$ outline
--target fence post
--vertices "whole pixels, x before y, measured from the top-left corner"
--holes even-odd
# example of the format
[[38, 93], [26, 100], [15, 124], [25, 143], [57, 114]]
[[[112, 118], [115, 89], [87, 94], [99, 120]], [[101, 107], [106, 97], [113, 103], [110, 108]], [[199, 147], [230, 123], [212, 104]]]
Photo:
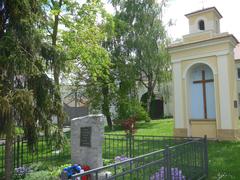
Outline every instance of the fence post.
[[134, 135], [132, 135], [132, 141], [131, 145], [132, 143], [132, 149], [131, 147], [132, 153], [132, 158], [135, 157], [134, 154]]
[[206, 176], [207, 178], [208, 174], [208, 148], [207, 139], [207, 135], [205, 135], [204, 138], [203, 142], [204, 140], [204, 168]]
[[131, 133], [129, 136], [129, 157], [132, 158], [132, 141], [133, 135]]
[[129, 156], [129, 135], [126, 135], [126, 152], [128, 158]]
[[17, 164], [17, 168], [21, 165], [19, 164], [20, 156], [20, 137], [18, 134], [17, 139], [17, 151], [16, 158]]
[[170, 162], [171, 164], [170, 159], [170, 152], [168, 144], [165, 148], [164, 158], [166, 163], [165, 165], [164, 172], [165, 174], [166, 172], [166, 176], [164, 175], [167, 179], [167, 180], [171, 180], [171, 166]]

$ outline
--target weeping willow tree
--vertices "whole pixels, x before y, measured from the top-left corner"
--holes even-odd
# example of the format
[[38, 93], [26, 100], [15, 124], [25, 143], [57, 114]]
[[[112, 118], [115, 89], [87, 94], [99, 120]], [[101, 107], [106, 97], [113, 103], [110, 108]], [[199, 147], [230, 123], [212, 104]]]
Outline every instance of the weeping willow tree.
[[0, 3], [0, 125], [0, 133], [6, 136], [5, 156], [5, 179], [10, 180], [12, 175], [12, 168], [13, 150], [12, 146], [15, 134], [15, 126], [22, 126], [24, 133], [28, 140], [29, 147], [34, 147], [34, 143], [37, 141], [38, 131], [45, 131], [48, 136], [48, 134], [52, 115], [57, 113], [61, 114], [61, 112], [54, 112], [53, 109], [54, 85], [49, 77], [45, 74], [45, 60], [41, 56], [41, 41], [42, 37], [39, 18], [40, 20], [42, 16], [41, 5], [41, 1], [35, 0], [1, 0]]
[[[170, 60], [169, 55], [167, 49], [169, 39], [168, 39], [164, 24], [163, 25], [162, 18], [163, 14], [162, 9], [166, 6], [167, 0], [158, 1], [156, 0], [144, 0], [146, 1], [138, 0], [111, 0], [112, 3], [116, 10], [115, 18], [122, 24], [121, 28], [118, 28], [119, 34], [119, 49], [116, 58], [118, 58], [120, 53], [123, 54], [123, 53], [127, 54], [127, 58], [124, 58], [125, 61], [128, 57], [128, 64], [132, 64], [133, 70], [133, 75], [130, 77], [135, 77], [132, 82], [133, 85], [136, 81], [141, 85], [146, 88], [147, 92], [145, 109], [150, 113], [150, 106], [154, 96], [154, 90], [159, 86], [165, 86], [169, 82], [171, 77], [170, 64]], [[122, 29], [125, 31], [119, 31]]]

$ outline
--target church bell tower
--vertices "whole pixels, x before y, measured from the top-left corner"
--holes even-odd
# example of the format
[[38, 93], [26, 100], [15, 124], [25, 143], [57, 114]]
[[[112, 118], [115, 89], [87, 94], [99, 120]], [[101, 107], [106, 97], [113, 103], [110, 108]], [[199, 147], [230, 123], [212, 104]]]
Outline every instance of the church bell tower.
[[177, 136], [196, 136], [201, 137], [206, 135], [210, 138], [225, 140], [230, 140], [238, 138], [240, 134], [237, 123], [238, 121], [237, 85], [233, 49], [237, 45], [238, 41], [233, 35], [220, 32], [220, 19], [223, 17], [215, 7], [210, 7], [184, 15], [188, 18], [189, 26], [189, 34], [183, 36], [182, 42], [173, 44], [169, 48], [171, 58], [173, 73], [174, 101], [174, 117], [175, 123], [174, 134]]
[[206, 31], [217, 34], [220, 33], [220, 20], [222, 17], [222, 15], [220, 14], [216, 8], [209, 8], [202, 10], [191, 13], [184, 15], [188, 18], [189, 26], [189, 34], [193, 34]]

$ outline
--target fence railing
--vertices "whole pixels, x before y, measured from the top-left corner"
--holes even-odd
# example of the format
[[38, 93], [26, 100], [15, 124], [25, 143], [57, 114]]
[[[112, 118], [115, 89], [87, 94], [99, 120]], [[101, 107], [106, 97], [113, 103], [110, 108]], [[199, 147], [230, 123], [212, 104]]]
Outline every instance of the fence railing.
[[132, 179], [143, 180], [147, 179], [154, 180], [172, 180], [176, 179], [180, 180], [189, 179], [201, 179], [208, 176], [208, 165], [207, 142], [205, 137], [200, 139], [193, 139], [189, 141], [170, 147], [168, 146], [161, 150], [156, 151], [143, 155], [132, 158], [106, 166], [91, 170], [80, 174], [76, 174], [72, 176], [72, 179], [80, 179], [83, 177], [90, 177], [95, 180], [100, 179], [113, 180], [123, 179], [134, 180]]
[[166, 148], [166, 145], [170, 147], [176, 145], [186, 142], [199, 139], [197, 136], [196, 138], [190, 137], [184, 137], [162, 136], [158, 136], [136, 135], [131, 135], [127, 136], [122, 134], [105, 134], [104, 138], [103, 153], [103, 157], [106, 159], [113, 159], [117, 156], [135, 157], [155, 151]]
[[[153, 136], [137, 135], [131, 136], [112, 134], [105, 134], [103, 146], [103, 158], [113, 160], [117, 156], [124, 156], [128, 158], [127, 162], [122, 162], [101, 168], [98, 170], [91, 171], [87, 173], [97, 177], [95, 173], [100, 174], [106, 170], [115, 175], [110, 178], [115, 177], [133, 177], [137, 177], [143, 174], [153, 178], [153, 172], [157, 176], [157, 172], [164, 174], [165, 177], [171, 171], [181, 173], [186, 177], [191, 177], [195, 175], [203, 176], [207, 174], [207, 152], [206, 141], [202, 138], [173, 137], [161, 136]], [[60, 150], [55, 147], [52, 142], [43, 137], [39, 137], [38, 143], [37, 143], [33, 152], [27, 147], [27, 139], [19, 137], [15, 139], [13, 146], [13, 162], [14, 168], [40, 161], [48, 162], [56, 164], [56, 162], [65, 163], [70, 162], [70, 146], [65, 146]], [[0, 140], [0, 174], [4, 173], [5, 149], [5, 144], [4, 140]], [[128, 172], [128, 175], [123, 173], [122, 171]]]
[[[64, 146], [64, 148], [57, 148], [52, 140], [48, 139], [47, 139], [43, 136], [38, 137], [38, 141], [35, 145], [33, 149], [29, 149], [27, 141], [26, 138], [18, 136], [14, 139], [13, 146], [13, 167], [15, 168], [31, 164], [31, 163], [44, 162], [50, 162], [55, 163], [61, 160], [62, 159], [69, 159], [69, 163], [70, 161], [70, 147], [67, 145]], [[4, 174], [5, 154], [5, 139], [1, 139], [0, 142], [0, 176], [3, 172]], [[69, 134], [65, 134], [68, 136], [69, 138]]]

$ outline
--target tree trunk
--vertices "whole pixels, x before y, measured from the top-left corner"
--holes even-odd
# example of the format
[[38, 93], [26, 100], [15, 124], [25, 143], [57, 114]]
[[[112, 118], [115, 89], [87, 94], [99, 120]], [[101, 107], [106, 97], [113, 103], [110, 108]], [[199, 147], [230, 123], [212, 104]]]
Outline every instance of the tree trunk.
[[7, 122], [7, 126], [8, 130], [6, 133], [5, 151], [5, 179], [7, 180], [11, 180], [12, 178], [13, 162], [12, 164], [13, 160], [13, 145], [12, 147], [13, 141], [13, 124], [12, 117], [10, 117]]
[[152, 98], [154, 89], [152, 82], [152, 79], [150, 78], [148, 78], [148, 85], [147, 100], [147, 111], [149, 114], [150, 116], [150, 111]]
[[[13, 106], [12, 106], [9, 112], [5, 114], [3, 118], [5, 118], [6, 122], [6, 128], [5, 126], [6, 131], [5, 136], [6, 134], [5, 151], [5, 180], [10, 180], [12, 179], [13, 169], [13, 147], [14, 129], [14, 110]], [[16, 68], [15, 64], [12, 64], [12, 71], [9, 71], [7, 72], [9, 79], [8, 83], [4, 83], [3, 93], [7, 95], [8, 91], [14, 91], [14, 76], [15, 68]]]
[[[55, 55], [54, 58], [53, 62], [54, 66], [53, 68], [54, 82], [56, 86], [56, 91], [54, 96], [55, 100], [54, 100], [56, 104], [61, 103], [62, 103], [61, 100], [60, 85], [59, 81], [60, 73], [60, 65], [58, 59], [59, 57]], [[56, 48], [57, 42], [58, 31], [59, 19], [59, 14], [58, 14], [54, 16], [54, 21], [52, 37], [52, 45], [55, 49]], [[58, 126], [61, 130], [62, 129], [62, 125], [63, 123], [60, 118], [58, 114], [57, 116], [57, 120]], [[63, 1], [64, 0], [59, 0], [58, 2], [58, 6], [60, 10], [61, 9]], [[55, 3], [57, 3], [56, 1]]]
[[152, 96], [153, 92], [152, 94], [152, 90], [149, 90], [147, 94], [148, 94], [147, 97], [147, 111], [149, 114], [150, 115], [151, 106]]
[[108, 126], [112, 131], [112, 123], [110, 110], [109, 95], [109, 90], [107, 86], [108, 85], [103, 85], [102, 89], [103, 97], [103, 101], [102, 108], [103, 114], [106, 116], [107, 120]]

